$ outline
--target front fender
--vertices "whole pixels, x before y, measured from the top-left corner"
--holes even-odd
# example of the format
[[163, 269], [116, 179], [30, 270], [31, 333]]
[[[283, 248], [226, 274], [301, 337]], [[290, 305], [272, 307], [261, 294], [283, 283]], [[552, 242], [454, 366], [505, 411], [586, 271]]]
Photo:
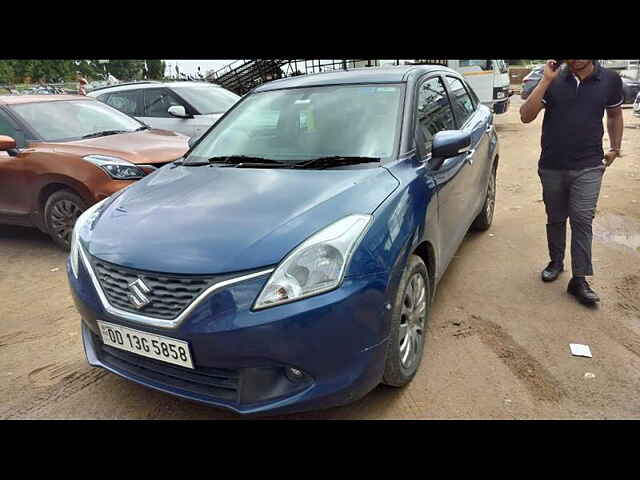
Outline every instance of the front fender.
[[[356, 271], [367, 274], [372, 274], [378, 271], [388, 272], [386, 292], [386, 304], [393, 304], [401, 277], [410, 255], [425, 241], [436, 243], [437, 199], [435, 187], [426, 173], [424, 163], [418, 161], [414, 155], [385, 166], [401, 185], [382, 203], [374, 213], [374, 221], [364, 238], [352, 261], [357, 263]], [[431, 272], [434, 276], [437, 272]]]

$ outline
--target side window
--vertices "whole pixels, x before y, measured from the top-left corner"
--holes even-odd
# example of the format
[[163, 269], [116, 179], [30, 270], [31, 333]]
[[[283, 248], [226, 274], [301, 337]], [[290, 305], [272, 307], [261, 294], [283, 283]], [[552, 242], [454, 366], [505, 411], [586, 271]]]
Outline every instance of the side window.
[[468, 67], [479, 66], [482, 70], [487, 71], [492, 70], [491, 60], [470, 60], [459, 60], [459, 67]]
[[175, 96], [172, 92], [167, 89], [144, 89], [145, 103], [143, 117], [175, 118], [168, 112], [168, 108], [172, 106], [179, 106], [183, 105]]
[[[133, 116], [137, 115], [139, 110], [138, 107], [139, 91], [133, 90], [134, 91], [116, 92], [111, 94], [106, 98], [105, 103], [125, 113]], [[100, 95], [99, 99], [103, 100]]]
[[452, 103], [458, 124], [461, 127], [474, 112], [475, 108], [474, 103], [461, 80], [456, 78], [447, 76], [448, 89], [450, 91]]
[[18, 133], [13, 123], [9, 118], [4, 112], [0, 110], [0, 135], [5, 135], [13, 138], [17, 142], [19, 141], [18, 137], [19, 137]]
[[471, 86], [472, 85], [467, 84], [467, 88], [470, 95], [472, 99], [474, 107], [474, 109], [477, 109], [480, 102], [478, 97], [476, 93]]
[[433, 138], [436, 133], [443, 130], [452, 130], [456, 129], [452, 109], [445, 89], [441, 79], [436, 77], [426, 81], [419, 87], [417, 107], [417, 123], [418, 127], [423, 133], [425, 141], [425, 149], [427, 153], [431, 152]]

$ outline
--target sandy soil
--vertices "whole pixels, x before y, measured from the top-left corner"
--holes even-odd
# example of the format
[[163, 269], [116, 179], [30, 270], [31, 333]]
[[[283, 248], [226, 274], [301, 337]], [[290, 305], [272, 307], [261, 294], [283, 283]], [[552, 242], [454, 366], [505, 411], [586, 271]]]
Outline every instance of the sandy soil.
[[[606, 173], [595, 222], [594, 260], [596, 273], [591, 284], [603, 299], [598, 310], [583, 307], [566, 294], [567, 272], [554, 284], [542, 284], [538, 274], [547, 261], [544, 208], [536, 169], [541, 120], [522, 126], [517, 115], [520, 99], [514, 95], [510, 112], [495, 118], [501, 144], [501, 162], [498, 175], [497, 205], [493, 227], [487, 233], [469, 234], [441, 282], [435, 301], [423, 363], [413, 383], [401, 390], [379, 387], [355, 404], [323, 411], [292, 415], [286, 418], [359, 419], [571, 419], [640, 418], [640, 213], [640, 120], [625, 108], [624, 155]], [[72, 303], [64, 269], [65, 256], [44, 235], [32, 229], [1, 226], [0, 235], [0, 419], [200, 419], [237, 418], [234, 414], [177, 399], [132, 383], [85, 363], [79, 332], [79, 316]], [[593, 359], [571, 356], [568, 343], [585, 343], [591, 347]]]

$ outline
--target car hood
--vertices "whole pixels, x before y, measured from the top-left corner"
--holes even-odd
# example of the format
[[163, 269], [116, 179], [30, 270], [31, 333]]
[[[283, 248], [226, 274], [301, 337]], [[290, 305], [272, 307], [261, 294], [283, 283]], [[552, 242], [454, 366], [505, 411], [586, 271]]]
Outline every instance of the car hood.
[[181, 157], [188, 149], [188, 137], [167, 130], [151, 129], [137, 132], [119, 134], [68, 142], [47, 142], [40, 145], [45, 148], [50, 148], [57, 153], [63, 153], [80, 156], [93, 155], [106, 155], [119, 157], [136, 164], [166, 163]]
[[191, 274], [210, 274], [238, 272], [276, 264], [290, 251], [314, 233], [348, 214], [371, 214], [398, 185], [398, 181], [383, 167], [319, 170], [252, 169], [202, 166], [196, 167], [179, 166], [162, 168], [123, 191], [101, 214], [88, 238], [82, 240], [89, 253], [105, 261], [137, 269], [168, 273]]

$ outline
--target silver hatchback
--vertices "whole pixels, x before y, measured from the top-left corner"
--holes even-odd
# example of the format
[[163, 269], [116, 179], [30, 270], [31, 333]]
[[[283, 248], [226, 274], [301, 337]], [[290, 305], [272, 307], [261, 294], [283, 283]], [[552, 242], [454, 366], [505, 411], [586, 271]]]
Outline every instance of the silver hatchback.
[[166, 83], [156, 82], [139, 82], [96, 89], [87, 94], [117, 109], [134, 117], [153, 128], [169, 130], [181, 133], [194, 140], [199, 137], [239, 100], [239, 96], [220, 86], [205, 82], [193, 82], [183, 81]]

